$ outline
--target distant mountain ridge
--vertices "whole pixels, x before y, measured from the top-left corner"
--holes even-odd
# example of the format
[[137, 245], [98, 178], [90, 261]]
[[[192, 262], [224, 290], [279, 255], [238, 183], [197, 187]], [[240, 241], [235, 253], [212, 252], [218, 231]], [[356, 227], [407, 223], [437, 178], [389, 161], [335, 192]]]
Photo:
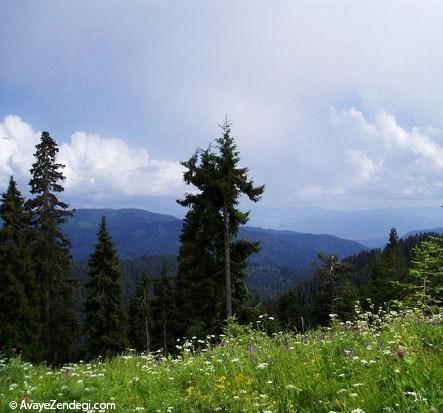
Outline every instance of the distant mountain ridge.
[[443, 227], [437, 227], [439, 228], [424, 229], [418, 230], [414, 230], [407, 233], [402, 236], [402, 238], [406, 238], [410, 236], [418, 235], [419, 234], [430, 233], [439, 234], [443, 235]]
[[[96, 240], [96, 235], [101, 216], [106, 215], [109, 231], [117, 247], [120, 259], [132, 259], [146, 256], [177, 255], [179, 247], [179, 238], [182, 224], [181, 220], [169, 215], [160, 214], [138, 209], [77, 209], [73, 216], [62, 228], [71, 241], [72, 245], [71, 253], [75, 262], [86, 260], [92, 251]], [[310, 268], [312, 261], [316, 259], [318, 252], [336, 253], [341, 257], [352, 255], [367, 248], [363, 245], [354, 241], [344, 239], [331, 235], [317, 235], [290, 231], [272, 230], [246, 226], [241, 229], [240, 236], [262, 243], [262, 250], [251, 258], [251, 264], [258, 265], [276, 265], [284, 267], [295, 267], [299, 269], [306, 269]]]
[[394, 226], [399, 234], [404, 234], [417, 228], [433, 228], [440, 227], [443, 223], [443, 210], [437, 205], [433, 207], [396, 207], [373, 209], [353, 209], [349, 210], [329, 209], [314, 207], [271, 207], [259, 204], [252, 206], [251, 225], [270, 228], [291, 230], [316, 234], [323, 233], [333, 234], [339, 237], [358, 241], [370, 247], [381, 247], [387, 242], [390, 229]]

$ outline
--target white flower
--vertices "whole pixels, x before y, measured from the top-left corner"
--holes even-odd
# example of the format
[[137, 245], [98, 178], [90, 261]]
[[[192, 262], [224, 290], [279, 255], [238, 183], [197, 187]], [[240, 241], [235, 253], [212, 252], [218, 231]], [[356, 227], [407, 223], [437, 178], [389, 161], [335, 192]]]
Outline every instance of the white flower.
[[264, 369], [268, 367], [268, 363], [261, 363], [257, 365], [257, 368], [262, 369]]

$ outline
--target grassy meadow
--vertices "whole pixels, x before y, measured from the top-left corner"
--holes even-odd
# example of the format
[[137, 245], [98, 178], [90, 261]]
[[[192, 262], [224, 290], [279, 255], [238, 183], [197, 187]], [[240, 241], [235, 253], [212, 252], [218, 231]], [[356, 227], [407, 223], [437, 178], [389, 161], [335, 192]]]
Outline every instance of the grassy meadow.
[[443, 313], [425, 317], [417, 311], [391, 312], [381, 315], [359, 312], [356, 321], [343, 323], [335, 320], [332, 327], [303, 334], [276, 333], [270, 336], [264, 332], [267, 323], [273, 322], [263, 315], [258, 322], [259, 329], [230, 324], [221, 338], [209, 336], [204, 340], [192, 339], [184, 342], [178, 341], [179, 356], [166, 358], [157, 353], [141, 355], [131, 352], [108, 361], [81, 362], [56, 369], [24, 362], [18, 357], [8, 360], [4, 356], [0, 361], [0, 412], [11, 412], [10, 401], [45, 402], [54, 399], [61, 402], [115, 402], [115, 410], [103, 409], [89, 409], [84, 405], [84, 411], [151, 412], [243, 412], [376, 413], [391, 412], [430, 413], [443, 412]]

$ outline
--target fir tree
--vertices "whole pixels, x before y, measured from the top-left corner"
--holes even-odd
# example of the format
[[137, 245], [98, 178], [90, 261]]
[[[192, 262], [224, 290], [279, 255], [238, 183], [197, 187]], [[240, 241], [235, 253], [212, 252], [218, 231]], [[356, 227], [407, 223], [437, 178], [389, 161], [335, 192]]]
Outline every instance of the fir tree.
[[[234, 241], [238, 234], [239, 226], [247, 223], [249, 216], [249, 212], [242, 212], [237, 208], [240, 196], [245, 194], [252, 202], [257, 202], [261, 197], [264, 190], [264, 186], [255, 186], [252, 180], [248, 176], [248, 168], [242, 168], [238, 165], [240, 160], [236, 145], [231, 135], [231, 124], [226, 117], [222, 127], [222, 136], [216, 140], [218, 151], [217, 162], [219, 177], [217, 184], [221, 197], [221, 210], [223, 218], [224, 248], [225, 301], [226, 303], [226, 318], [233, 316], [233, 289], [238, 290], [241, 286], [240, 273], [232, 280], [235, 273], [231, 267], [231, 248], [237, 249], [239, 254], [245, 256], [241, 262], [245, 262], [246, 258], [258, 249], [249, 242], [244, 240], [238, 241]], [[233, 262], [239, 262], [234, 259]]]
[[163, 264], [160, 277], [154, 281], [154, 299], [152, 305], [152, 311], [155, 322], [155, 327], [156, 337], [158, 337], [158, 343], [166, 354], [172, 343], [173, 336], [175, 315], [174, 292], [171, 282], [171, 278], [168, 274], [166, 263]]
[[33, 260], [35, 264], [36, 275], [40, 286], [42, 327], [42, 343], [44, 347], [45, 357], [49, 362], [62, 363], [68, 361], [72, 358], [76, 326], [74, 311], [74, 299], [75, 285], [70, 276], [69, 267], [70, 263], [69, 242], [58, 228], [72, 213], [66, 204], [60, 201], [56, 196], [64, 190], [61, 183], [65, 178], [62, 173], [63, 165], [55, 161], [59, 150], [57, 143], [51, 138], [48, 132], [43, 132], [39, 143], [36, 147], [35, 162], [32, 166], [30, 183], [31, 193], [35, 197], [28, 202], [31, 214], [34, 233], [33, 242]]
[[299, 330], [303, 328], [302, 324], [301, 311], [300, 305], [298, 300], [297, 293], [295, 289], [291, 289], [281, 294], [278, 300], [277, 307], [277, 315], [279, 320], [282, 324], [285, 329], [288, 330], [296, 329]]
[[152, 314], [149, 282], [146, 273], [142, 273], [140, 279], [136, 285], [129, 309], [128, 330], [128, 335], [130, 346], [138, 351], [150, 351]]
[[14, 348], [27, 359], [38, 360], [40, 355], [40, 312], [39, 293], [32, 262], [32, 254], [30, 246], [30, 216], [25, 206], [24, 200], [12, 176], [7, 191], [2, 195], [0, 209], [0, 217], [3, 222], [0, 232], [0, 348], [7, 352]]
[[111, 357], [124, 350], [127, 342], [126, 325], [126, 318], [124, 309], [121, 273], [117, 253], [107, 229], [105, 217], [103, 215], [98, 233], [98, 240], [94, 251], [89, 260], [89, 280], [86, 286], [87, 296], [85, 304], [86, 321], [85, 325], [86, 339], [89, 357], [95, 357], [100, 356]]
[[348, 265], [339, 261], [338, 257], [333, 254], [327, 254], [319, 253], [320, 266], [317, 269], [315, 278], [317, 285], [314, 308], [314, 318], [317, 324], [325, 325], [329, 323], [331, 315], [341, 315], [338, 311], [344, 312], [348, 310], [342, 303], [346, 302], [352, 306], [355, 304], [351, 301], [346, 299], [348, 286], [345, 277], [349, 269]]
[[186, 194], [184, 200], [178, 201], [181, 205], [189, 208], [182, 230], [177, 281], [177, 303], [180, 313], [184, 318], [185, 334], [201, 335], [213, 332], [220, 328], [224, 320], [236, 313], [244, 312], [244, 305], [248, 298], [245, 282], [247, 258], [259, 249], [259, 244], [237, 239], [239, 227], [247, 222], [249, 214], [238, 210], [238, 202], [241, 195], [245, 195], [254, 202], [258, 201], [264, 190], [264, 186], [256, 187], [248, 177], [248, 169], [239, 167], [240, 158], [234, 140], [231, 136], [231, 124], [226, 120], [222, 127], [222, 136], [216, 140], [216, 148], [197, 152], [187, 161], [182, 164], [187, 168], [184, 177], [185, 183], [196, 187], [200, 193]]
[[428, 310], [431, 306], [440, 305], [443, 301], [443, 238], [432, 236], [422, 242], [414, 248], [414, 256], [412, 262], [412, 266], [410, 269], [410, 280], [402, 285], [408, 300], [412, 304], [419, 304], [424, 310]]
[[392, 228], [389, 235], [389, 241], [382, 253], [381, 270], [382, 268], [382, 278], [379, 284], [379, 290], [377, 295], [382, 303], [388, 303], [393, 300], [400, 300], [404, 298], [402, 294], [403, 290], [401, 286], [407, 276], [408, 272], [405, 257], [400, 245], [399, 238], [396, 229]]

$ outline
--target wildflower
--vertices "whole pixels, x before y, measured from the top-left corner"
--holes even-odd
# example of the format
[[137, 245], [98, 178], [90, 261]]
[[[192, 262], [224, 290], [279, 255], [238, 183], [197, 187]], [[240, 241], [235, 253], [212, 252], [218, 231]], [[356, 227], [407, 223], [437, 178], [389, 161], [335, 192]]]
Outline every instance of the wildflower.
[[268, 363], [261, 363], [257, 365], [257, 368], [260, 369], [264, 369], [268, 367]]
[[253, 346], [250, 342], [247, 347], [248, 354], [249, 353], [253, 353], [255, 351]]
[[353, 413], [365, 413], [362, 409], [358, 408], [356, 409], [354, 409], [350, 412]]

